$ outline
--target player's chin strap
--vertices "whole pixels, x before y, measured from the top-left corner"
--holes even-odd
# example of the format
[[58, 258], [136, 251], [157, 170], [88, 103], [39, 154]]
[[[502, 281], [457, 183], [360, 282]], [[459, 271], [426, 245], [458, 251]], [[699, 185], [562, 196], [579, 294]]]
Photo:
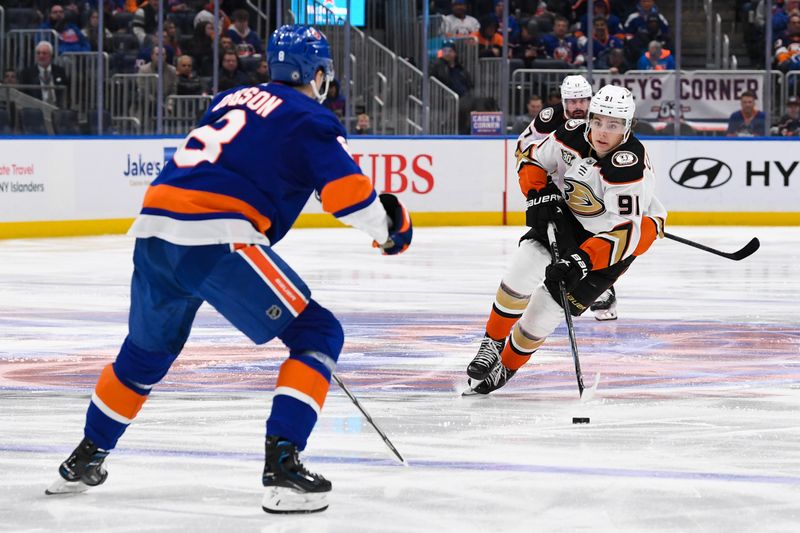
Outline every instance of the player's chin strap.
[[326, 75], [324, 78], [324, 91], [320, 92], [317, 87], [315, 80], [311, 80], [310, 82], [315, 99], [321, 104], [326, 98], [328, 90], [330, 85], [331, 79]]

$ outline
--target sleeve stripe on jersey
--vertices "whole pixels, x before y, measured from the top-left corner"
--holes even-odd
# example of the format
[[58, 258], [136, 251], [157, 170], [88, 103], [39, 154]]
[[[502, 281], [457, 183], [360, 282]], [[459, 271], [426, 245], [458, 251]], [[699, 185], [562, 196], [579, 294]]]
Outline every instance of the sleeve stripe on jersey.
[[272, 221], [247, 202], [227, 195], [205, 191], [186, 189], [164, 184], [149, 187], [144, 199], [143, 208], [148, 209], [155, 209], [173, 213], [186, 215], [222, 213], [237, 213], [243, 215], [260, 233], [264, 233], [272, 226]]
[[663, 237], [663, 220], [657, 217], [653, 218], [654, 217], [643, 216], [641, 226], [641, 235], [637, 247], [632, 255], [639, 256], [645, 253], [650, 247], [657, 237]]
[[522, 193], [527, 196], [528, 192], [533, 189], [538, 191], [545, 187], [547, 183], [547, 172], [540, 166], [536, 164], [530, 163], [528, 164], [523, 164], [518, 172], [519, 178], [519, 183]]
[[358, 210], [366, 206], [371, 202], [375, 195], [374, 189], [371, 180], [363, 174], [352, 174], [326, 183], [320, 194], [323, 210], [337, 217], [343, 216]]
[[631, 232], [633, 227], [632, 223], [628, 222], [615, 227], [612, 231], [599, 233], [585, 241], [580, 247], [589, 255], [594, 270], [606, 268], [621, 261], [624, 257], [630, 243]]

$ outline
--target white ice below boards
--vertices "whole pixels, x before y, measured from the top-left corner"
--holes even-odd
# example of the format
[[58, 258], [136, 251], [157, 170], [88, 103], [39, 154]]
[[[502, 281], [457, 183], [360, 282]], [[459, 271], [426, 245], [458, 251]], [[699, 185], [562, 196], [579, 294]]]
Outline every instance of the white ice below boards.
[[[670, 228], [672, 232], [730, 251], [757, 235], [763, 248], [743, 262], [731, 262], [674, 242], [660, 241], [616, 284], [619, 320], [602, 323], [587, 315], [574, 320], [584, 377], [603, 376], [594, 400], [580, 403], [565, 330], [562, 326], [507, 386], [486, 398], [461, 398], [466, 367], [478, 346], [497, 285], [522, 230], [518, 228], [418, 228], [412, 250], [395, 258], [379, 257], [360, 233], [348, 229], [293, 231], [277, 249], [305, 279], [318, 299], [341, 318], [348, 338], [337, 372], [402, 452], [411, 467], [401, 467], [335, 384], [303, 458], [308, 466], [334, 482], [328, 510], [319, 514], [286, 517], [261, 511], [264, 423], [277, 370], [287, 354], [278, 341], [256, 348], [208, 307], [203, 307], [185, 351], [107, 460], [108, 482], [85, 493], [61, 497], [43, 495], [59, 464], [81, 439], [85, 407], [100, 368], [115, 356], [126, 331], [132, 241], [123, 236], [0, 241], [0, 531], [261, 531], [265, 532], [558, 531], [795, 531], [800, 520], [800, 319], [796, 309], [800, 288], [800, 235], [796, 228]], [[572, 424], [572, 417], [590, 417], [591, 424]]]

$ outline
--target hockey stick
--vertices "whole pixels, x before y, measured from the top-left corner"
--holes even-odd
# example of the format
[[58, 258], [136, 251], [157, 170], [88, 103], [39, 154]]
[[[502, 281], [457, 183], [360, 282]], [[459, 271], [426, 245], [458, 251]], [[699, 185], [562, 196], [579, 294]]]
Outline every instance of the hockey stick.
[[[564, 311], [572, 355], [574, 363], [580, 398], [583, 400], [591, 399], [595, 392], [599, 383], [599, 373], [596, 374], [594, 384], [588, 389], [585, 388], [579, 359], [576, 339], [569, 304], [566, 293], [565, 285], [562, 280], [559, 284], [559, 289], [562, 307]], [[555, 234], [555, 226], [553, 222], [548, 223], [547, 233], [554, 264], [559, 260], [559, 254]], [[586, 396], [583, 395], [586, 390]]]
[[751, 255], [759, 249], [760, 245], [759, 239], [754, 237], [742, 248], [732, 253], [727, 253], [681, 237], [665, 232], [664, 233], [665, 237], [701, 250], [703, 250], [722, 257], [736, 261], [739, 261]]
[[358, 400], [345, 385], [335, 373], [331, 373], [331, 376], [359, 410], [383, 440], [387, 446], [405, 467], [409, 465], [383, 431], [377, 425]]

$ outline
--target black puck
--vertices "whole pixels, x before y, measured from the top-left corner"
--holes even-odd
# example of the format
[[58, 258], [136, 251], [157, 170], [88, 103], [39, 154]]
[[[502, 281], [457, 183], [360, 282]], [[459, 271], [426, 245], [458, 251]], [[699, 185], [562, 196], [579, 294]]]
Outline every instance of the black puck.
[[590, 418], [588, 417], [573, 417], [572, 419], [572, 423], [575, 424], [589, 424], [590, 422]]

